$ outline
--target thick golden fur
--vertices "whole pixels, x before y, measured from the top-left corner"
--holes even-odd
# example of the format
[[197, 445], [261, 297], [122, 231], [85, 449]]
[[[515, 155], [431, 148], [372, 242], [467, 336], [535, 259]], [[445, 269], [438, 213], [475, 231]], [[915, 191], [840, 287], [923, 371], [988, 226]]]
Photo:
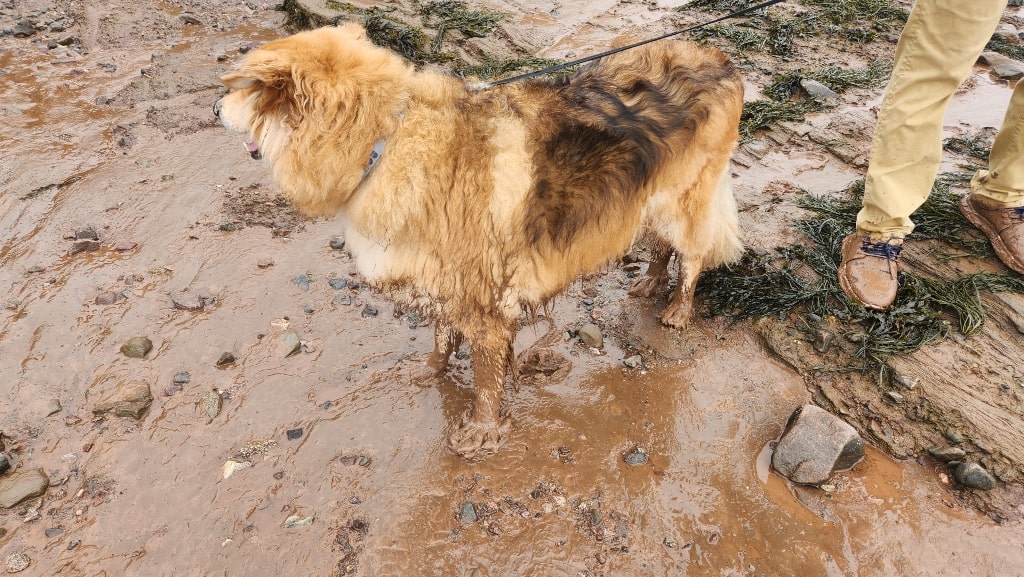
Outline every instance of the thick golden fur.
[[[717, 50], [679, 41], [662, 41], [607, 57], [565, 79], [527, 81], [473, 91], [463, 79], [431, 71], [418, 71], [398, 56], [369, 42], [358, 25], [312, 30], [266, 44], [222, 80], [233, 90], [216, 105], [225, 126], [249, 135], [272, 166], [277, 181], [294, 204], [309, 215], [341, 215], [347, 222], [347, 242], [365, 279], [397, 298], [421, 305], [436, 316], [436, 347], [426, 365], [430, 373], [444, 372], [449, 354], [465, 338], [472, 345], [476, 402], [471, 414], [449, 439], [453, 449], [467, 457], [483, 456], [496, 450], [509, 424], [498, 412], [514, 334], [523, 308], [541, 305], [578, 277], [624, 254], [641, 231], [654, 241], [656, 258], [631, 294], [650, 296], [668, 288], [668, 261], [675, 251], [679, 265], [678, 285], [661, 320], [670, 326], [685, 326], [699, 270], [735, 260], [741, 251], [728, 169], [742, 107], [742, 82], [729, 60]], [[369, 168], [370, 154], [382, 145], [381, 159]]]

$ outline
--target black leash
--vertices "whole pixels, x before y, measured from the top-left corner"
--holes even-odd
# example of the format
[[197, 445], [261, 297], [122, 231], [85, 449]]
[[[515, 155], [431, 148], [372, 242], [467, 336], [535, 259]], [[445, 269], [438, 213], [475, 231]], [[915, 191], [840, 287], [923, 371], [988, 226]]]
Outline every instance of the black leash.
[[728, 14], [719, 18], [649, 39], [568, 62], [551, 66], [543, 69], [483, 84], [478, 89], [484, 89], [498, 86], [554, 72], [588, 62], [654, 42], [691, 31], [729, 19], [737, 17], [783, 2], [785, 0], [768, 0], [768, 1]]

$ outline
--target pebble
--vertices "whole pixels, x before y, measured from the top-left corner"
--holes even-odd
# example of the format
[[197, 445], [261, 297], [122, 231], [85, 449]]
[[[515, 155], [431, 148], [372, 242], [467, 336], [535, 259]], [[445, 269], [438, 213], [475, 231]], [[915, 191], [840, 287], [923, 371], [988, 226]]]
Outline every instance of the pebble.
[[345, 247], [345, 240], [340, 237], [335, 237], [330, 240], [329, 245], [331, 249], [338, 250], [343, 250]]
[[633, 355], [623, 360], [624, 365], [629, 368], [636, 368], [642, 365], [642, 355]]
[[308, 291], [310, 287], [311, 281], [308, 275], [303, 274], [295, 277], [292, 279], [292, 283], [304, 291]]
[[222, 467], [222, 476], [225, 480], [238, 471], [251, 467], [252, 463], [248, 461], [227, 460]]
[[835, 339], [835, 335], [833, 332], [822, 329], [814, 332], [813, 346], [818, 353], [825, 353], [830, 349]]
[[585, 323], [578, 331], [579, 338], [583, 344], [591, 348], [599, 349], [603, 348], [603, 337], [600, 328], [596, 325], [592, 323]]
[[286, 431], [286, 436], [288, 440], [296, 440], [302, 437], [303, 433], [303, 428], [296, 428], [294, 429], [290, 429]]
[[644, 464], [648, 462], [648, 456], [644, 449], [640, 447], [636, 447], [624, 456], [624, 460], [628, 465], [635, 466]]
[[177, 385], [184, 385], [189, 383], [191, 377], [189, 372], [185, 371], [180, 371], [173, 376], [172, 382]]
[[63, 534], [65, 530], [61, 527], [56, 527], [52, 528], [48, 528], [44, 530], [44, 533], [47, 538], [51, 538], [59, 536]]
[[48, 417], [58, 413], [62, 410], [62, 405], [58, 399], [51, 399], [48, 404], [47, 409], [46, 417]]
[[120, 351], [126, 356], [132, 358], [143, 358], [152, 350], [153, 346], [152, 341], [146, 337], [133, 337], [121, 346]]
[[472, 524], [478, 520], [478, 516], [474, 505], [472, 502], [466, 501], [461, 508], [459, 518], [460, 523], [465, 524]]
[[6, 453], [0, 452], [0, 474], [7, 472], [11, 467], [9, 458]]
[[130, 417], [139, 420], [151, 404], [153, 399], [149, 385], [144, 382], [136, 382], [120, 388], [113, 396], [95, 406], [92, 410], [94, 415], [101, 415], [109, 413], [121, 417]]
[[214, 389], [205, 394], [202, 400], [204, 414], [209, 418], [212, 419], [217, 417], [221, 411], [223, 402], [222, 395], [215, 389]]
[[70, 541], [67, 547], [68, 550], [73, 550], [77, 548], [81, 543], [81, 541], [76, 539]]
[[975, 463], [965, 462], [961, 462], [956, 468], [954, 472], [954, 477], [957, 482], [967, 487], [982, 490], [992, 490], [995, 486], [996, 482], [993, 476], [981, 466]]
[[933, 447], [929, 449], [929, 453], [934, 457], [945, 462], [961, 461], [966, 457], [966, 453], [963, 449], [956, 447]]
[[128, 252], [134, 250], [138, 245], [137, 243], [128, 241], [122, 241], [115, 244], [114, 249], [117, 252]]
[[38, 274], [46, 271], [45, 267], [39, 265], [35, 265], [31, 267], [27, 270], [28, 275], [29, 274]]
[[268, 268], [274, 266], [275, 262], [273, 259], [267, 258], [263, 258], [265, 259], [260, 259], [257, 263], [257, 267], [263, 269]]
[[105, 291], [98, 294], [95, 299], [95, 304], [100, 305], [112, 305], [127, 299], [123, 292], [115, 291]]
[[190, 311], [195, 312], [203, 310], [207, 303], [205, 299], [198, 293], [186, 291], [177, 292], [171, 293], [170, 297], [172, 302], [173, 308], [180, 310]]
[[199, 25], [202, 23], [201, 20], [191, 13], [186, 12], [179, 15], [178, 18], [180, 22], [185, 25]]
[[6, 559], [5, 567], [7, 572], [12, 574], [20, 572], [28, 568], [31, 563], [31, 561], [29, 557], [23, 553], [15, 553], [8, 556]]
[[235, 362], [236, 360], [235, 356], [230, 352], [223, 352], [214, 365], [218, 367], [223, 367], [231, 364]]
[[305, 518], [301, 518], [296, 515], [292, 515], [287, 518], [283, 526], [285, 528], [294, 528], [298, 527], [311, 525], [314, 521], [314, 517], [310, 516]]
[[0, 479], [0, 508], [11, 508], [28, 499], [41, 496], [49, 486], [49, 479], [41, 467], [31, 469], [23, 469], [5, 474]]
[[279, 356], [282, 358], [286, 358], [298, 352], [301, 348], [301, 340], [295, 331], [286, 331], [280, 335]]
[[817, 101], [828, 102], [838, 97], [838, 94], [820, 82], [807, 78], [800, 79], [800, 85], [807, 94]]
[[375, 317], [379, 314], [379, 310], [375, 307], [369, 304], [364, 307], [361, 313], [361, 317]]
[[328, 280], [328, 283], [330, 287], [336, 290], [340, 290], [345, 288], [349, 285], [346, 279], [333, 278]]
[[919, 383], [920, 379], [916, 377], [908, 375], [898, 374], [895, 377], [895, 381], [902, 386], [908, 390], [912, 390], [916, 388]]

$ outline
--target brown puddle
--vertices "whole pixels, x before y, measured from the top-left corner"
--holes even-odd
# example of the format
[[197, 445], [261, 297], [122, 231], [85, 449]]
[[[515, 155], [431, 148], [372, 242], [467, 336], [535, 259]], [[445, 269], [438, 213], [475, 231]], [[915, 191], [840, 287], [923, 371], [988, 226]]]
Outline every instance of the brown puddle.
[[[98, 31], [90, 52], [69, 63], [27, 40], [3, 37], [0, 55], [0, 147], [12, 163], [0, 168], [0, 303], [0, 430], [17, 465], [44, 468], [53, 483], [44, 500], [0, 511], [0, 559], [24, 551], [34, 562], [25, 575], [438, 575], [453, 576], [830, 575], [1024, 575], [1020, 526], [999, 526], [957, 504], [935, 470], [912, 463], [896, 463], [874, 451], [850, 471], [838, 475], [834, 493], [790, 486], [767, 468], [768, 450], [794, 408], [810, 400], [801, 377], [769, 357], [747, 330], [700, 319], [685, 333], [660, 328], [653, 318], [660, 304], [627, 299], [621, 269], [586, 279], [610, 328], [604, 353], [599, 356], [571, 341], [549, 347], [573, 362], [565, 378], [525, 382], [508, 396], [515, 427], [501, 454], [480, 463], [466, 462], [447, 451], [445, 437], [471, 401], [471, 372], [464, 360], [432, 388], [410, 386], [402, 374], [429, 350], [432, 333], [360, 287], [349, 258], [327, 245], [340, 231], [336, 221], [316, 221], [277, 236], [259, 225], [225, 230], [227, 195], [257, 184], [273, 201], [269, 170], [245, 157], [235, 137], [213, 126], [209, 107], [221, 92], [215, 82], [244, 45], [278, 36], [280, 14], [227, 3], [206, 3], [203, 25], [176, 29], [181, 7], [110, 3], [82, 17]], [[856, 173], [824, 156], [772, 154], [755, 170], [737, 171], [737, 188], [756, 200], [775, 179], [816, 191]], [[626, 15], [645, 23], [655, 11], [645, 6], [592, 4], [587, 11], [537, 19], [565, 40], [550, 52], [590, 49], [598, 40], [578, 41], [588, 19], [605, 26]], [[155, 400], [143, 420], [92, 417], [92, 406], [126, 384], [148, 382]], [[576, 285], [554, 304], [552, 315], [559, 333], [590, 318]], [[187, 289], [216, 297], [200, 312], [173, 309], [170, 294]], [[88, 226], [99, 232], [101, 249], [72, 255], [67, 235]], [[284, 317], [306, 344], [305, 351], [284, 359], [279, 345]], [[126, 359], [117, 349], [132, 336], [148, 336], [155, 346], [145, 359]], [[644, 370], [622, 367], [628, 340], [652, 361]], [[206, 414], [203, 398], [218, 389], [224, 408], [213, 418]], [[231, 458], [253, 462], [225, 479], [222, 466]], [[103, 36], [108, 20], [126, 25], [124, 39]], [[640, 446], [649, 461], [632, 467], [623, 458]], [[522, 333], [520, 350], [542, 337], [543, 327]], [[172, 32], [146, 39], [151, 23], [168, 23]], [[126, 297], [111, 305], [96, 304], [106, 290]], [[177, 391], [171, 378], [187, 370], [191, 380]], [[214, 366], [224, 351], [237, 357], [233, 364]], [[51, 398], [61, 401], [62, 411], [46, 417]], [[745, 215], [768, 214], [752, 199]], [[333, 289], [328, 279], [347, 279], [349, 288]], [[367, 303], [380, 309], [376, 317], [361, 314]], [[476, 519], [460, 519], [470, 502]]]

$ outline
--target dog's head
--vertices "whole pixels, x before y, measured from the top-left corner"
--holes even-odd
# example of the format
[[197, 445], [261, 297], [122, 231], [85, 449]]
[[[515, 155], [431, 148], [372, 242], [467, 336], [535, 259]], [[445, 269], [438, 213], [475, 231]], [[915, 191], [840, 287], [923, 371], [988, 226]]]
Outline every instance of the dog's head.
[[299, 207], [312, 214], [326, 214], [344, 202], [344, 198], [331, 198], [352, 190], [358, 183], [373, 145], [394, 119], [393, 102], [403, 92], [413, 68], [394, 53], [374, 45], [367, 39], [363, 28], [354, 23], [341, 26], [316, 29], [273, 41], [250, 53], [237, 69], [223, 76], [221, 80], [231, 91], [214, 105], [214, 112], [225, 127], [245, 135], [245, 148], [253, 158], [265, 158], [271, 162], [279, 181]]

